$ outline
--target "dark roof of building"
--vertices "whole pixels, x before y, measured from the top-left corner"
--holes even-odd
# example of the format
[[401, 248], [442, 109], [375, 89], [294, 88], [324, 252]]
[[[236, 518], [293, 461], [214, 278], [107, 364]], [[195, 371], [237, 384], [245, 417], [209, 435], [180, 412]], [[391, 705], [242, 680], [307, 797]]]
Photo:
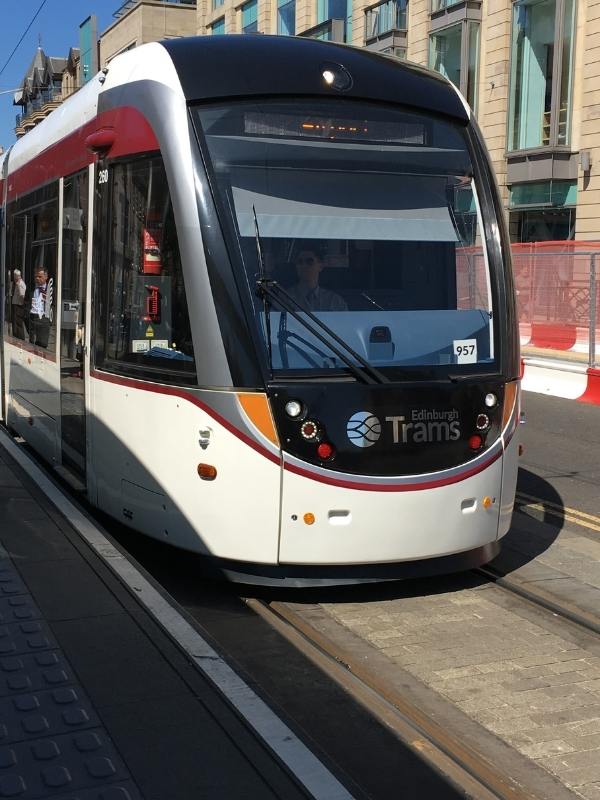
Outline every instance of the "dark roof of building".
[[47, 56], [41, 47], [38, 47], [34, 56], [25, 74], [19, 90], [15, 93], [13, 103], [16, 105], [22, 105], [30, 98], [36, 95], [41, 90], [50, 86], [53, 80], [61, 76], [68, 63], [68, 58], [60, 57]]

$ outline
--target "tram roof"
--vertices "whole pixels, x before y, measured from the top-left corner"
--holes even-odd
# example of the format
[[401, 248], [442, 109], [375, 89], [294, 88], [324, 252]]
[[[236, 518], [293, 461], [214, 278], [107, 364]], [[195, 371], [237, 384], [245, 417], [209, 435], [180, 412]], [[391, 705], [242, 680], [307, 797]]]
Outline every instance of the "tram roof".
[[[255, 35], [205, 36], [166, 40], [161, 42], [169, 54], [176, 68], [187, 101], [268, 95], [333, 95], [366, 100], [396, 103], [453, 117], [465, 123], [469, 121], [468, 107], [452, 84], [437, 73], [363, 48], [299, 37]], [[352, 76], [352, 87], [339, 92], [326, 85], [322, 72], [329, 64], [340, 65]]]

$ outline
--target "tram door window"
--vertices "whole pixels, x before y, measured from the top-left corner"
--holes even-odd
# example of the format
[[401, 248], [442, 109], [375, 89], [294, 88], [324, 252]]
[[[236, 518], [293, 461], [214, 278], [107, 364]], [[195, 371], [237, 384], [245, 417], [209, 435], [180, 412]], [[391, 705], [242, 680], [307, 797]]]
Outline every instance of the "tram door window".
[[72, 467], [81, 475], [85, 475], [85, 403], [83, 358], [85, 339], [86, 311], [85, 307], [88, 215], [88, 172], [84, 171], [64, 179], [63, 199], [62, 280], [61, 313], [60, 321], [61, 331], [60, 363], [61, 373], [61, 411], [62, 457], [63, 463]]
[[9, 204], [7, 212], [6, 295], [6, 334], [16, 341], [27, 340], [42, 351], [56, 352], [55, 293], [55, 281], [57, 261], [58, 215], [58, 182], [54, 182]]
[[98, 210], [98, 240], [102, 244], [97, 253], [97, 280], [99, 292], [96, 323], [96, 365], [120, 373], [172, 383], [196, 383], [194, 356], [186, 297], [175, 223], [164, 166], [161, 158], [157, 155], [113, 164], [97, 171], [103, 182], [97, 180]]

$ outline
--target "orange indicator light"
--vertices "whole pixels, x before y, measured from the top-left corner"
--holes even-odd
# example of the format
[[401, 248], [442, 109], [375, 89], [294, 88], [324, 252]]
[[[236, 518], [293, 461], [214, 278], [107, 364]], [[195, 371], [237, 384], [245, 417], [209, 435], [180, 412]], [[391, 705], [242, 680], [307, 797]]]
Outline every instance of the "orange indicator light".
[[203, 480], [211, 481], [215, 479], [217, 475], [217, 469], [212, 465], [201, 463], [199, 463], [197, 469], [199, 477]]
[[485, 496], [482, 501], [482, 506], [483, 504], [484, 509], [488, 509], [493, 505], [494, 501], [491, 497], [487, 496]]
[[314, 514], [309, 512], [309, 513], [304, 514], [303, 519], [305, 523], [305, 524], [310, 525], [314, 524], [315, 520], [315, 516]]

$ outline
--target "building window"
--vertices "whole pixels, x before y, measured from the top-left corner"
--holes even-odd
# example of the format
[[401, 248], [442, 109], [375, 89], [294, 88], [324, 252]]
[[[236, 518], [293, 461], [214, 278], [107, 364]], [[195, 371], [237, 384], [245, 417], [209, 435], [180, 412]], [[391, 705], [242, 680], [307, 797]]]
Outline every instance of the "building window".
[[257, 14], [257, 0], [250, 0], [250, 2], [246, 3], [241, 7], [242, 15], [242, 33], [255, 33], [258, 31]]
[[295, 35], [295, 17], [296, 5], [295, 0], [278, 0], [277, 31], [278, 35]]
[[212, 6], [213, 10], [224, 5], [224, 0], [212, 0]]
[[407, 56], [407, 52], [406, 48], [393, 46], [395, 47], [385, 47], [378, 51], [383, 54], [390, 55], [402, 60], [406, 60]]
[[463, 0], [432, 0], [431, 7], [431, 13], [435, 13], [442, 10], [449, 8], [460, 3], [465, 1]]
[[[352, 0], [317, 0], [317, 20], [318, 26], [331, 20], [343, 20], [344, 28], [343, 41], [350, 41], [351, 35]], [[315, 37], [317, 38], [330, 39], [333, 37], [326, 35]]]
[[385, 0], [385, 2], [380, 3], [365, 10], [365, 41], [381, 37], [392, 31], [405, 31], [407, 22], [407, 0]]
[[453, 82], [466, 98], [472, 108], [476, 110], [477, 100], [478, 70], [479, 54], [479, 23], [472, 20], [466, 19], [457, 24], [436, 31], [430, 35], [430, 67], [439, 72]]
[[575, 211], [577, 199], [577, 180], [548, 180], [514, 184], [509, 191], [509, 203], [510, 213], [509, 217], [511, 240], [517, 242], [525, 242], [574, 239], [575, 229]]
[[225, 21], [224, 17], [219, 19], [214, 22], [209, 26], [209, 30], [212, 35], [221, 35], [225, 34]]
[[508, 150], [516, 150], [540, 147], [567, 146], [570, 142], [570, 129], [575, 17], [575, 0], [518, 0], [513, 6], [512, 47]]

